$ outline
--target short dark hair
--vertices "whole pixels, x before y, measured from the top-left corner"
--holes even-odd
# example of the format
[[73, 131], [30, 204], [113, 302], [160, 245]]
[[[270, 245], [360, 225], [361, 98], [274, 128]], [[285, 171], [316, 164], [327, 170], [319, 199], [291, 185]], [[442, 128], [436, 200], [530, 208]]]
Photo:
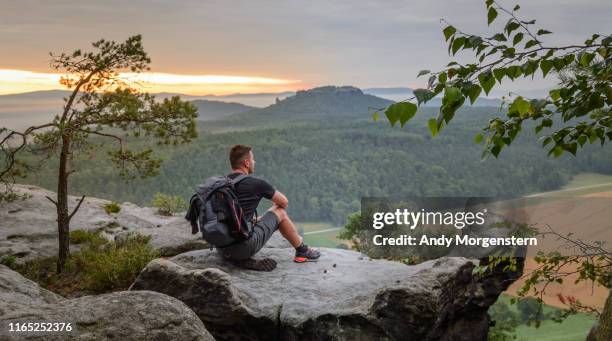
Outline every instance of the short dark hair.
[[229, 156], [230, 163], [232, 168], [235, 169], [239, 168], [241, 166], [241, 162], [245, 160], [248, 157], [249, 153], [252, 149], [252, 147], [247, 145], [237, 144], [239, 145], [235, 145], [230, 149]]

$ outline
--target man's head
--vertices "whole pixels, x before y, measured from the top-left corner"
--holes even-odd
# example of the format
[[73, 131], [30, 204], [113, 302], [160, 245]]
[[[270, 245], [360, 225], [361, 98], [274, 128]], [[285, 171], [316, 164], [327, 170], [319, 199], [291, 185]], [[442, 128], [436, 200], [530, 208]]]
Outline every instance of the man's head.
[[239, 144], [232, 147], [229, 153], [229, 158], [231, 166], [233, 170], [241, 170], [249, 174], [253, 173], [255, 169], [255, 161], [254, 156], [252, 151], [252, 147], [245, 145]]

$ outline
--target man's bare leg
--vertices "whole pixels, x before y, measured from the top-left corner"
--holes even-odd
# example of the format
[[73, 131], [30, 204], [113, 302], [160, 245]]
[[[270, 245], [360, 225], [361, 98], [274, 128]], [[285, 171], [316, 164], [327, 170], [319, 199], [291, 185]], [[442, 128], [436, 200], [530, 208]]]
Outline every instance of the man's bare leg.
[[288, 242], [295, 248], [299, 247], [302, 243], [302, 238], [299, 234], [294, 224], [287, 214], [286, 210], [274, 204], [269, 210], [275, 213], [279, 219], [279, 231]]
[[319, 258], [320, 254], [318, 251], [311, 248], [304, 244], [302, 238], [299, 234], [294, 224], [289, 217], [284, 208], [275, 205], [269, 209], [276, 214], [279, 219], [279, 230], [285, 239], [289, 241], [296, 250], [296, 253], [294, 258], [294, 262], [301, 263], [315, 261]]

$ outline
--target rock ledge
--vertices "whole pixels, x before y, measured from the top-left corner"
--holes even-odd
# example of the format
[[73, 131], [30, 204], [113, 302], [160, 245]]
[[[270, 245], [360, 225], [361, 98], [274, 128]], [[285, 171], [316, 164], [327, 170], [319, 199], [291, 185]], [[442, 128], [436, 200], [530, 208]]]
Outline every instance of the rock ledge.
[[148, 264], [132, 285], [131, 290], [149, 290], [161, 292], [177, 298], [187, 304], [200, 318], [216, 339], [281, 340], [486, 340], [489, 324], [488, 308], [505, 288], [486, 280], [476, 278], [471, 273], [477, 261], [461, 258], [443, 258], [413, 266], [382, 260], [372, 260], [357, 252], [334, 249], [321, 249], [322, 257], [318, 263], [297, 264], [292, 262], [293, 248], [269, 247], [261, 250], [257, 257], [271, 257], [278, 261], [277, 270], [268, 273], [243, 270], [226, 263], [214, 251], [200, 250], [184, 253], [169, 259], [157, 259]]

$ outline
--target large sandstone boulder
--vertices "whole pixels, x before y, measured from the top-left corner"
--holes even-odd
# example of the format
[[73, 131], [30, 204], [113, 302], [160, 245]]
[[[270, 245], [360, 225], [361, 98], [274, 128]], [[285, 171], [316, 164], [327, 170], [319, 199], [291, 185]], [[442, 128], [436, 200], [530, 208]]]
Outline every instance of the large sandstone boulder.
[[239, 269], [223, 261], [214, 251], [204, 250], [191, 251], [168, 259], [157, 259], [149, 263], [129, 290], [153, 290], [175, 297], [187, 304], [204, 322], [207, 328], [217, 339], [226, 340], [486, 340], [490, 320], [487, 314], [488, 308], [511, 281], [506, 284], [498, 278], [492, 280], [480, 279], [472, 274], [476, 261], [463, 258], [444, 258], [412, 266], [390, 261], [370, 259], [357, 252], [335, 249], [321, 249], [322, 257], [318, 263], [297, 264], [292, 262], [293, 248], [265, 247], [257, 257], [271, 257], [278, 261], [278, 268], [271, 272], [258, 272]]
[[[122, 203], [120, 212], [115, 214], [107, 214], [104, 208], [110, 201], [87, 196], [71, 221], [71, 230], [101, 230], [107, 238], [113, 239], [129, 232], [134, 232], [151, 236], [151, 245], [165, 255], [174, 255], [187, 251], [206, 247], [206, 243], [202, 240], [200, 234], [192, 235], [189, 223], [183, 218], [185, 214], [178, 214], [172, 217], [162, 216], [156, 213], [157, 208], [147, 207], [140, 207], [130, 203]], [[21, 194], [29, 194], [30, 198], [9, 203], [0, 203], [0, 258], [7, 255], [14, 255], [19, 263], [34, 259], [55, 256], [58, 251], [56, 208], [45, 196], [55, 197], [55, 193], [35, 186], [25, 185], [15, 185], [15, 191]], [[69, 196], [69, 210], [75, 207], [81, 197]], [[76, 250], [79, 245], [71, 245]]]
[[40, 287], [38, 284], [25, 278], [18, 273], [3, 265], [0, 265], [0, 302], [3, 302], [0, 306], [0, 315], [4, 315], [17, 307], [25, 304], [32, 305], [40, 305], [56, 303], [62, 301], [63, 297]]
[[[4, 266], [0, 265], [0, 301], [0, 340], [164, 340], [215, 340], [205, 328], [200, 319], [183, 303], [169, 296], [149, 291], [126, 291], [94, 296], [87, 296], [67, 300], [46, 290]], [[10, 323], [26, 323], [28, 322], [61, 322], [70, 323], [72, 330], [68, 332], [10, 332]]]

